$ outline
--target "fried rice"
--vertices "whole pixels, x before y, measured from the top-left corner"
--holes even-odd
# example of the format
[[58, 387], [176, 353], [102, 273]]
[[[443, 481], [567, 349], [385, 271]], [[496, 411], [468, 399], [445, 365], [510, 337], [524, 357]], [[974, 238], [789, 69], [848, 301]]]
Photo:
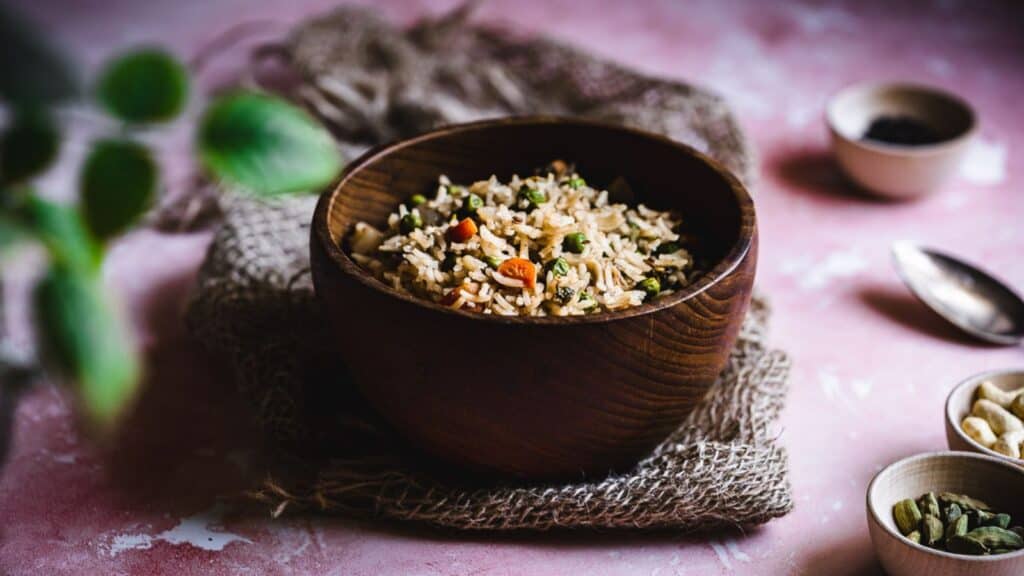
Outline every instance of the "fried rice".
[[681, 216], [673, 212], [609, 202], [609, 191], [594, 188], [564, 163], [556, 160], [545, 174], [501, 182], [495, 177], [466, 185], [452, 183], [445, 175], [440, 176], [434, 198], [414, 195], [389, 216], [384, 232], [364, 222], [356, 223], [347, 242], [352, 259], [383, 283], [443, 305], [489, 314], [535, 316], [567, 316], [626, 309], [669, 294], [685, 285], [693, 269], [693, 258], [680, 239]]

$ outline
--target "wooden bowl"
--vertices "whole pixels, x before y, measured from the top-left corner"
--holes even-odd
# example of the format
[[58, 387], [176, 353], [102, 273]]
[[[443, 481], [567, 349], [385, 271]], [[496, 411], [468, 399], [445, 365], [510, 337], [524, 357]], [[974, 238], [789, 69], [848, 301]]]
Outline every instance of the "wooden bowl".
[[[952, 94], [932, 87], [898, 83], [866, 83], [847, 87], [831, 98], [826, 111], [826, 119], [831, 136], [833, 151], [840, 166], [850, 179], [863, 188], [877, 195], [894, 199], [908, 199], [926, 195], [937, 190], [957, 173], [976, 130], [975, 114], [967, 102]], [[862, 136], [873, 120], [882, 115], [911, 117], [929, 126], [941, 136], [942, 140], [934, 144], [907, 146], [864, 140]]]
[[944, 576], [948, 575], [995, 576], [1024, 575], [1024, 551], [988, 556], [966, 556], [933, 549], [912, 542], [900, 535], [893, 518], [892, 506], [904, 498], [917, 498], [928, 491], [961, 493], [981, 499], [1000, 511], [1008, 512], [1018, 524], [1024, 517], [1024, 470], [988, 456], [958, 452], [920, 454], [892, 464], [877, 474], [869, 486], [867, 493], [867, 516], [870, 535], [880, 562], [889, 576]]
[[[407, 439], [428, 453], [469, 470], [527, 479], [567, 479], [628, 468], [662, 440], [692, 411], [725, 365], [749, 303], [756, 264], [756, 229], [753, 202], [737, 179], [712, 160], [684, 144], [638, 130], [578, 120], [538, 117], [494, 120], [448, 127], [373, 150], [348, 166], [336, 187], [321, 196], [314, 218], [311, 248], [314, 287], [333, 328], [334, 345], [364, 396]], [[638, 201], [657, 209], [679, 209], [702, 243], [698, 255], [711, 264], [684, 289], [633, 309], [576, 317], [502, 317], [446, 308], [383, 285], [352, 261], [341, 246], [354, 222], [365, 221], [383, 228], [387, 215], [412, 194], [434, 189], [441, 173], [458, 183], [531, 172], [554, 159], [570, 160], [593, 185], [603, 187], [619, 176], [626, 179]]]
[[946, 430], [947, 442], [950, 449], [960, 451], [970, 451], [988, 455], [1018, 466], [1024, 466], [1024, 460], [1012, 458], [994, 451], [979, 444], [964, 433], [960, 426], [963, 419], [970, 414], [973, 405], [976, 388], [983, 382], [989, 381], [1001, 389], [1008, 390], [1024, 388], [1024, 371], [990, 371], [973, 376], [955, 386], [948, 396], [946, 402]]

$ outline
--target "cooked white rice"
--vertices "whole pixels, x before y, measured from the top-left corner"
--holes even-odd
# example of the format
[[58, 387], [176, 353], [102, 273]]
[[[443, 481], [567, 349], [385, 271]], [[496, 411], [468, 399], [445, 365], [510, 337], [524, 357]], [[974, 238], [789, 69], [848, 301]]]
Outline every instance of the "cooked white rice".
[[[434, 199], [412, 198], [389, 216], [385, 232], [360, 221], [348, 240], [352, 258], [381, 281], [393, 287], [456, 308], [468, 309], [487, 314], [539, 316], [563, 316], [618, 310], [642, 304], [647, 298], [663, 296], [685, 284], [693, 262], [688, 250], [677, 245], [680, 220], [674, 213], [609, 203], [608, 191], [591, 188], [575, 173], [567, 169], [560, 175], [553, 173], [500, 183], [495, 176], [466, 186], [452, 183], [442, 174]], [[528, 265], [501, 265], [513, 257], [531, 261], [536, 275], [530, 280]], [[475, 232], [465, 241], [453, 236], [459, 231]], [[471, 217], [476, 229], [468, 224], [453, 231], [465, 219]], [[574, 235], [581, 233], [586, 237], [583, 244]], [[470, 202], [481, 204], [473, 213]]]

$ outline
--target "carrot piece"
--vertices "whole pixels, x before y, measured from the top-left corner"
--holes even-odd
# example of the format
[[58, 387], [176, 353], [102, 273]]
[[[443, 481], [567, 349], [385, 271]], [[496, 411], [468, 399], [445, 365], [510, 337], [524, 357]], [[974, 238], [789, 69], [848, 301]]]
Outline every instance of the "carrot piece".
[[450, 241], [457, 243], [462, 243], [468, 240], [478, 232], [478, 229], [474, 221], [470, 218], [465, 218], [458, 223], [450, 227], [447, 232], [447, 236]]
[[520, 258], [511, 258], [502, 262], [498, 267], [498, 272], [504, 276], [516, 279], [523, 281], [527, 288], [533, 289], [536, 283], [536, 270], [535, 266], [531, 261]]

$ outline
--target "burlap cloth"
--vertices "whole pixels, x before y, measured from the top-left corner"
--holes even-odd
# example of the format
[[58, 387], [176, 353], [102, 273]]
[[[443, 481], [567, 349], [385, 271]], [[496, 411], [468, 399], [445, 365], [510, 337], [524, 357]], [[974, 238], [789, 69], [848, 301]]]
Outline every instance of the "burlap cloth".
[[[787, 513], [792, 505], [785, 450], [776, 443], [774, 425], [784, 404], [789, 366], [786, 354], [765, 346], [768, 312], [764, 299], [756, 296], [727, 367], [699, 409], [633, 470], [601, 479], [565, 485], [472, 485], [421, 459], [361, 402], [329, 349], [327, 332], [314, 295], [308, 268], [309, 226], [315, 198], [303, 197], [272, 201], [251, 200], [227, 193], [219, 195], [223, 220], [202, 269], [186, 318], [190, 330], [208, 349], [226, 360], [237, 383], [275, 444], [301, 464], [299, 474], [275, 475], [251, 495], [269, 504], [275, 515], [294, 508], [408, 520], [459, 529], [496, 530], [570, 528], [672, 528], [689, 530], [756, 524]], [[301, 88], [292, 94], [329, 124], [347, 153], [444, 123], [525, 112], [561, 113], [617, 121], [670, 135], [708, 152], [749, 182], [751, 162], [749, 147], [721, 99], [697, 87], [648, 78], [544, 39], [515, 39], [504, 31], [467, 25], [464, 11], [402, 31], [391, 28], [364, 11], [345, 9], [301, 25], [284, 44], [262, 49], [258, 56], [279, 55], [301, 75]]]

